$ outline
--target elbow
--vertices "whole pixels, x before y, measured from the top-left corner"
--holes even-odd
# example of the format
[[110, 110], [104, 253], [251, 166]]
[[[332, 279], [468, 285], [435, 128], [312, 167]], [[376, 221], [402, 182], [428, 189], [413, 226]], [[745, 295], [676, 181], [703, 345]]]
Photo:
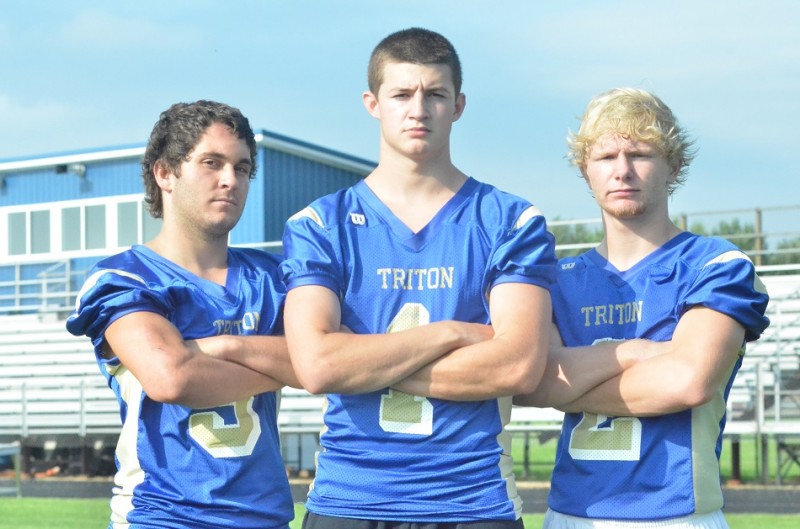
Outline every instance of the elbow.
[[684, 399], [684, 404], [686, 408], [693, 408], [701, 406], [713, 400], [716, 393], [713, 389], [703, 386], [696, 387], [686, 393]]
[[300, 344], [294, 344], [289, 340], [289, 354], [297, 380], [307, 392], [317, 395], [332, 393], [351, 393], [354, 389], [348, 387], [348, 382], [355, 378], [367, 376], [366, 374], [348, 372], [342, 365], [341, 359], [337, 360], [337, 349], [326, 349], [321, 341], [313, 343], [307, 341]]
[[514, 395], [524, 395], [533, 393], [536, 390], [541, 379], [541, 372], [539, 376], [533, 375], [522, 377], [515, 381], [511, 389], [510, 393]]
[[318, 395], [337, 392], [337, 382], [333, 375], [333, 370], [323, 367], [325, 363], [317, 362], [298, 362], [295, 372], [298, 384], [308, 392], [312, 394]]
[[506, 393], [512, 395], [527, 395], [533, 393], [537, 388], [543, 376], [545, 365], [543, 361], [528, 360], [522, 365], [518, 366], [510, 372], [507, 381]]
[[308, 392], [315, 395], [334, 393], [335, 379], [335, 361], [324, 347], [324, 335], [311, 338], [307, 334], [299, 338], [287, 333], [287, 344], [289, 356], [297, 383]]
[[188, 396], [188, 383], [179, 376], [162, 377], [159, 381], [143, 386], [145, 394], [152, 400], [166, 404], [187, 404], [186, 400]]
[[190, 397], [190, 392], [192, 385], [192, 381], [187, 370], [181, 369], [180, 365], [173, 364], [163, 365], [153, 364], [147, 374], [139, 379], [146, 395], [152, 400], [167, 404], [171, 404], [190, 405], [187, 401]]
[[306, 376], [298, 377], [300, 383], [305, 390], [309, 393], [316, 395], [326, 394], [331, 392], [331, 384], [322, 377], [314, 376], [311, 374], [307, 374]]
[[673, 388], [672, 393], [672, 397], [676, 405], [675, 407], [680, 410], [698, 407], [703, 405], [713, 400], [718, 390], [710, 384], [708, 380], [698, 380], [697, 377], [687, 376], [684, 384], [676, 384]]

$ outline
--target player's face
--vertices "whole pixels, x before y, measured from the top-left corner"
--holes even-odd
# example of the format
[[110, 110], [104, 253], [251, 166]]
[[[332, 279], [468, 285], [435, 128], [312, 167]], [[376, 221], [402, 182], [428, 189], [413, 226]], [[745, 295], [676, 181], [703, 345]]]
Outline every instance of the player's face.
[[219, 236], [226, 235], [237, 223], [243, 211], [249, 188], [251, 164], [249, 148], [245, 140], [239, 138], [225, 125], [215, 123], [208, 128], [186, 161], [182, 163], [179, 177], [172, 177], [171, 199], [176, 216], [185, 220], [191, 228], [201, 230], [211, 235]]
[[668, 202], [668, 184], [675, 180], [676, 172], [668, 163], [665, 157], [651, 144], [623, 137], [617, 134], [608, 133], [597, 140], [591, 148], [587, 162], [584, 176], [597, 202], [605, 213], [620, 219], [637, 217], [653, 210], [665, 210]]
[[414, 159], [433, 159], [442, 153], [449, 157], [449, 138], [452, 125], [460, 116], [464, 109], [465, 101], [463, 94], [456, 94], [449, 66], [436, 64], [424, 65], [420, 64], [389, 62], [384, 66], [383, 81], [376, 95], [369, 92], [364, 94], [364, 103], [371, 115], [380, 120], [382, 146]]

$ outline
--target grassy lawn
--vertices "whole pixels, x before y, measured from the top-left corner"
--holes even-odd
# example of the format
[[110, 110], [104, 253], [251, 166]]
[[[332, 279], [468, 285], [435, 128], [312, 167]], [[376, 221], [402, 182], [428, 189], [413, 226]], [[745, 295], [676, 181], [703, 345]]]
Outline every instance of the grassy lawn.
[[[531, 436], [528, 450], [529, 463], [528, 467], [529, 475], [524, 477], [524, 437], [519, 434], [514, 437], [512, 444], [512, 453], [515, 463], [515, 473], [519, 479], [527, 479], [537, 481], [549, 481], [555, 456], [557, 439], [551, 439], [540, 445], [535, 437]], [[741, 481], [745, 483], [762, 484], [760, 451], [754, 439], [743, 439], [740, 443], [740, 465]], [[732, 477], [732, 451], [730, 439], [724, 439], [720, 462], [722, 478], [725, 483]], [[768, 446], [769, 468], [770, 483], [775, 483], [776, 463], [775, 443], [771, 440]], [[788, 476], [783, 478], [783, 483], [800, 484], [800, 468], [795, 466], [789, 470]]]
[[[19, 529], [103, 529], [107, 527], [109, 515], [108, 499], [82, 499], [0, 498], [0, 527]], [[520, 480], [527, 479], [541, 481], [549, 481], [555, 455], [556, 439], [552, 439], [540, 445], [536, 439], [531, 437], [528, 450], [529, 462], [529, 474], [526, 479], [523, 474], [524, 437], [517, 434], [512, 445], [516, 472]], [[797, 529], [800, 525], [800, 515], [744, 514], [727, 514], [727, 518], [731, 529], [747, 529], [765, 527], [772, 529]], [[742, 440], [740, 462], [742, 482], [756, 484], [761, 483], [760, 454], [755, 442], [751, 440]], [[721, 459], [723, 479], [727, 481], [731, 475], [731, 450], [730, 441], [725, 440]], [[541, 527], [543, 514], [525, 514], [524, 519], [526, 527], [532, 529]], [[304, 510], [302, 504], [296, 504], [296, 518], [291, 525], [291, 529], [300, 529]], [[775, 447], [769, 446], [770, 481], [774, 483], [775, 469]], [[800, 484], [800, 469], [794, 467], [785, 482]]]
[[[3, 527], [18, 529], [104, 529], [108, 524], [108, 501], [104, 499], [76, 499], [2, 498], [0, 502], [0, 519]], [[797, 529], [800, 525], [800, 515], [728, 514], [727, 518], [731, 529], [749, 529], [767, 527], [771, 529]], [[543, 514], [532, 514], [523, 516], [526, 528], [533, 529], [541, 527]], [[300, 529], [304, 510], [302, 504], [297, 504], [295, 508], [296, 518], [290, 525], [291, 529]]]

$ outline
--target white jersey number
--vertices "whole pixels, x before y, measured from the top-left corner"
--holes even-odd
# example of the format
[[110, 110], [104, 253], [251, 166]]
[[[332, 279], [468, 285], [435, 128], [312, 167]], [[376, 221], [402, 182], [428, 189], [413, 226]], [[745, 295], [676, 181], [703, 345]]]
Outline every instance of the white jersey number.
[[[433, 406], [427, 398], [408, 394], [397, 390], [389, 389], [388, 394], [382, 396], [379, 417], [379, 423], [383, 431], [416, 435], [431, 435], [433, 430]], [[406, 303], [388, 326], [387, 332], [397, 332], [425, 325], [430, 322], [430, 314], [423, 305], [416, 303]]]
[[261, 428], [259, 416], [253, 409], [254, 396], [250, 398], [232, 403], [223, 407], [232, 407], [235, 415], [235, 420], [227, 425], [221, 415], [215, 410], [205, 410], [191, 413], [189, 432], [192, 438], [215, 458], [239, 457], [252, 455], [257, 440], [261, 433]]
[[[572, 458], [578, 460], [626, 460], [635, 461], [640, 459], [642, 427], [640, 420], [634, 417], [611, 417], [584, 412], [583, 418], [573, 429], [570, 436], [569, 451]], [[595, 339], [592, 345], [603, 342], [622, 340], [610, 338]]]
[[635, 461], [640, 459], [642, 427], [640, 419], [633, 417], [616, 417], [610, 418], [606, 416], [584, 413], [582, 420], [572, 429], [569, 446], [569, 452], [572, 458], [578, 460], [624, 460]]

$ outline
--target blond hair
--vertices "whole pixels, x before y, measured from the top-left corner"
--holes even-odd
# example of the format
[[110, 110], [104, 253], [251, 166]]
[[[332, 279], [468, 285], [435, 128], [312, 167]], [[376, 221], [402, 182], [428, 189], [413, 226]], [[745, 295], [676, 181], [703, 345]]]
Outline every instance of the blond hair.
[[617, 88], [598, 95], [590, 101], [581, 119], [581, 123], [577, 133], [570, 132], [567, 141], [569, 150], [567, 156], [571, 164], [578, 167], [584, 175], [591, 148], [598, 139], [609, 133], [650, 144], [663, 155], [676, 174], [675, 181], [668, 186], [669, 194], [685, 182], [688, 167], [695, 155], [694, 143], [680, 125], [671, 110], [663, 101], [653, 94], [644, 90], [632, 88]]

